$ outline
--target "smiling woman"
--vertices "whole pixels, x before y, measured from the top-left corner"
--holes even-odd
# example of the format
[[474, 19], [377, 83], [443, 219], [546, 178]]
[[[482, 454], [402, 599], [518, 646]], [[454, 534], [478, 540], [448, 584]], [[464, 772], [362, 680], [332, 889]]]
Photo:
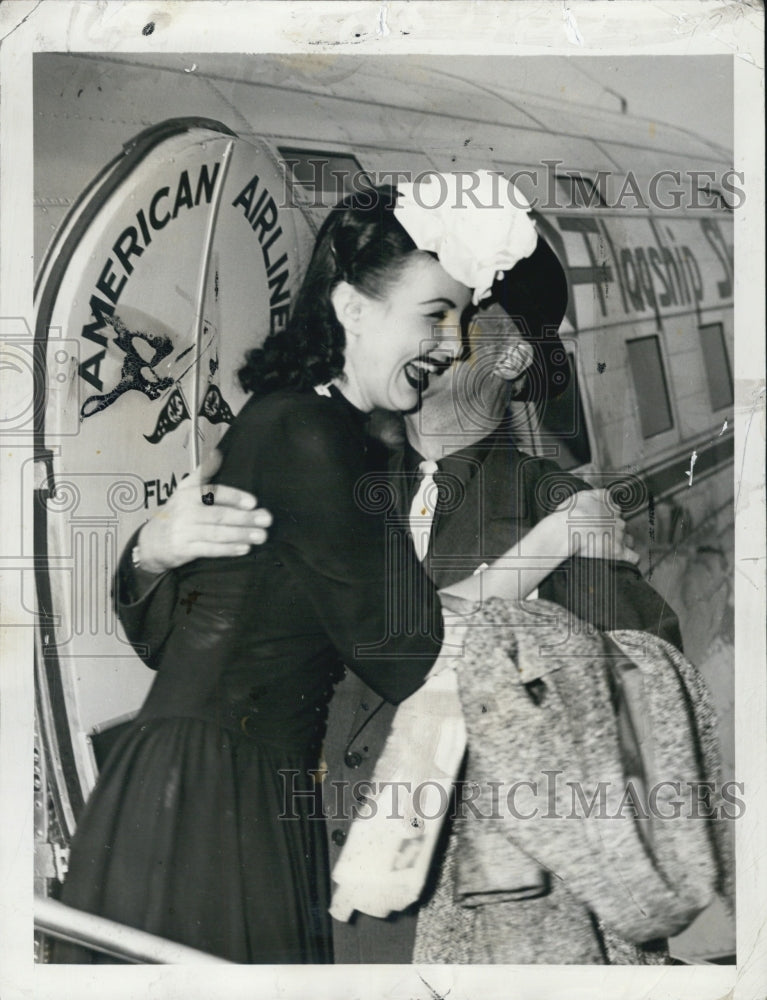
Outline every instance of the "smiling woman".
[[[382, 485], [376, 497], [360, 494], [371, 473], [380, 485], [382, 462], [364, 426], [373, 407], [414, 411], [432, 378], [435, 386], [462, 342], [458, 335], [471, 299], [478, 303], [497, 269], [509, 261], [508, 226], [500, 226], [469, 286], [460, 260], [447, 267], [408, 233], [395, 216], [396, 192], [384, 187], [370, 197], [342, 201], [323, 224], [290, 322], [249, 353], [239, 379], [252, 394], [223, 439], [217, 484], [256, 495], [275, 517], [266, 543], [240, 557], [197, 559], [176, 570], [169, 630], [151, 651], [158, 673], [141, 711], [108, 756], [74, 837], [62, 900], [69, 905], [236, 962], [331, 962], [328, 868], [318, 762], [332, 689], [346, 664], [381, 697], [397, 704], [421, 687], [442, 647], [459, 648], [457, 636], [442, 626], [442, 600], [476, 602], [480, 596], [525, 597], [571, 551], [566, 509], [555, 511], [531, 529], [525, 544], [541, 556], [533, 568], [508, 573], [503, 567], [520, 553], [515, 544], [484, 574], [455, 581], [443, 596], [423, 570], [402, 519], [387, 520], [392, 492]], [[60, 961], [101, 961], [80, 947], [60, 944], [54, 956]], [[149, 523], [129, 545], [140, 563]], [[585, 494], [594, 516], [605, 515], [602, 496]], [[474, 228], [484, 219], [464, 215], [462, 226]], [[138, 597], [121, 594], [124, 608]], [[510, 204], [497, 212], [520, 212]]]
[[[398, 703], [421, 685], [440, 649], [443, 632], [440, 601], [416, 559], [405, 560], [387, 579], [385, 522], [355, 504], [355, 486], [370, 468], [364, 422], [373, 405], [410, 409], [418, 402], [418, 383], [411, 372], [428, 357], [448, 358], [435, 317], [457, 321], [471, 294], [417, 247], [392, 216], [393, 191], [387, 190], [372, 207], [340, 205], [321, 232], [291, 322], [250, 353], [240, 381], [252, 394], [223, 441], [219, 483], [257, 493], [275, 516], [268, 543], [245, 557], [193, 562], [177, 573], [178, 598], [155, 682], [137, 718], [111, 752], [76, 832], [63, 898], [70, 905], [237, 962], [324, 962], [332, 960], [326, 852], [317, 773], [329, 698], [345, 662], [387, 699]], [[61, 944], [54, 956], [60, 961], [99, 961], [81, 948]], [[283, 822], [286, 783], [301, 801], [294, 822]], [[391, 624], [404, 618], [416, 626], [407, 633]], [[254, 593], [265, 597], [256, 616], [250, 608]]]
[[[355, 487], [372, 467], [365, 417], [374, 407], [414, 410], [430, 376], [445, 370], [460, 347], [459, 331], [472, 291], [445, 271], [434, 254], [420, 250], [394, 216], [395, 190], [387, 187], [362, 206], [350, 200], [339, 205], [322, 228], [290, 321], [249, 354], [239, 379], [251, 396], [223, 440], [219, 483], [256, 493], [275, 515], [268, 543], [244, 557], [193, 562], [176, 573], [177, 599], [156, 680], [139, 714], [111, 751], [75, 834], [62, 900], [72, 906], [238, 962], [322, 962], [332, 960], [326, 852], [316, 773], [330, 694], [345, 662], [388, 700], [398, 703], [422, 684], [440, 650], [443, 634], [440, 600], [416, 558], [404, 558], [395, 572], [386, 573], [389, 538], [383, 512], [374, 515], [355, 502]], [[60, 943], [53, 955], [58, 962], [105, 961], [84, 948]], [[287, 783], [302, 801], [296, 823], [281, 822]], [[251, 613], [253, 594], [268, 595], [257, 616]]]
[[421, 392], [428, 386], [429, 376], [446, 368], [461, 349], [460, 332], [462, 317], [469, 304], [470, 290], [451, 277], [434, 257], [417, 251], [412, 254], [398, 281], [395, 291], [390, 290], [381, 298], [374, 298], [358, 291], [346, 282], [341, 282], [333, 291], [332, 300], [336, 313], [342, 320], [347, 337], [343, 392], [358, 408], [368, 411], [376, 407], [387, 410], [409, 412], [418, 405]]

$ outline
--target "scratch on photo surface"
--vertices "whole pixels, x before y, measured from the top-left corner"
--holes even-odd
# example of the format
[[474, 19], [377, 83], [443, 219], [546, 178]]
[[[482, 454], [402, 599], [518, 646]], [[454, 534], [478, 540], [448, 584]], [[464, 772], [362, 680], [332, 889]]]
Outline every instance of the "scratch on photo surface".
[[[4, 35], [0, 36], [0, 44], [13, 34], [20, 27], [26, 23], [26, 22], [42, 4], [43, 0], [38, 0], [38, 2], [25, 16]], [[13, 8], [5, 8], [9, 10]]]
[[758, 405], [764, 401], [765, 393], [765, 387], [763, 384], [758, 390], [753, 393], [754, 399], [746, 426], [746, 430], [743, 444], [741, 465], [737, 491], [735, 498], [734, 510], [737, 515], [743, 478], [743, 472], [746, 458], [749, 434], [755, 411]]
[[694, 450], [691, 457], [690, 466], [689, 470], [684, 474], [689, 478], [688, 484], [691, 488], [693, 481], [693, 471], [695, 464], [697, 460], [697, 452]]
[[387, 25], [388, 7], [387, 3], [382, 3], [379, 9], [378, 17], [377, 32], [380, 36], [384, 37], [390, 35], [390, 30]]
[[451, 991], [449, 989], [444, 995], [435, 990], [419, 973], [419, 977], [424, 985], [425, 985], [430, 992], [432, 1000], [444, 1000], [448, 996]]
[[577, 23], [573, 13], [566, 3], [563, 3], [563, 17], [565, 24], [565, 28], [568, 40], [582, 47], [584, 43], [583, 38], [579, 32]]

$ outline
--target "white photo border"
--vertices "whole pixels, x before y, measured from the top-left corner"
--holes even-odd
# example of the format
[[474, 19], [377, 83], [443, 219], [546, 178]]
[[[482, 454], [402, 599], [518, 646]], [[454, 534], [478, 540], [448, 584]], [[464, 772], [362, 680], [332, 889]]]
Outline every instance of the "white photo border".
[[[408, 966], [340, 967], [260, 966], [213, 970], [202, 967], [96, 967], [34, 966], [32, 955], [32, 870], [33, 634], [27, 610], [17, 608], [19, 588], [14, 576], [25, 569], [12, 552], [32, 550], [29, 500], [17, 488], [30, 446], [2, 447], [2, 531], [15, 542], [1, 553], [0, 790], [3, 820], [0, 844], [0, 993], [4, 999], [168, 998], [315, 997], [467, 998], [480, 996], [513, 1000], [595, 997], [708, 1000], [731, 994], [738, 1000], [757, 1000], [767, 994], [767, 690], [765, 685], [764, 472], [764, 136], [763, 5], [722, 0], [676, 0], [672, 3], [533, 0], [517, 3], [452, 0], [425, 2], [339, 2], [244, 0], [240, 2], [92, 2], [12, 0], [0, 6], [0, 324], [33, 323], [33, 151], [32, 56], [38, 51], [175, 53], [195, 51], [313, 53], [558, 55], [732, 55], [735, 75], [735, 169], [746, 174], [747, 199], [736, 212], [735, 355], [736, 582], [736, 767], [748, 804], [737, 830], [737, 967], [429, 967]], [[22, 406], [30, 391], [23, 379], [3, 371], [3, 407]]]

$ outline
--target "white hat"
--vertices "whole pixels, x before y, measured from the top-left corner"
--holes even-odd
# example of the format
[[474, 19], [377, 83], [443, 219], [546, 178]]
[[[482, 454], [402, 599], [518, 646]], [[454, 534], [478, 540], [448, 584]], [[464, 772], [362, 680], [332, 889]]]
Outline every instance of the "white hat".
[[473, 290], [474, 305], [490, 295], [492, 286], [497, 277], [534, 252], [538, 238], [534, 224], [529, 215], [530, 205], [513, 184], [497, 172], [480, 170], [473, 172], [440, 173], [432, 172], [412, 183], [398, 183], [395, 216], [419, 249], [436, 253], [442, 266], [455, 279]]

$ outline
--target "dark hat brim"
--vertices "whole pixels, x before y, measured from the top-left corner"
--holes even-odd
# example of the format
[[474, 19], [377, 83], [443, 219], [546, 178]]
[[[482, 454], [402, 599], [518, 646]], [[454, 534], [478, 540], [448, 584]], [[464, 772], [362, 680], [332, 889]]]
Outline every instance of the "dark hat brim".
[[567, 278], [562, 264], [544, 237], [539, 234], [537, 246], [530, 256], [521, 260], [493, 284], [490, 298], [482, 304], [497, 303], [515, 323], [523, 337], [532, 345], [535, 356], [532, 367], [515, 397], [522, 400], [555, 398], [566, 389], [570, 379], [568, 359], [558, 332], [566, 313], [568, 298]]

